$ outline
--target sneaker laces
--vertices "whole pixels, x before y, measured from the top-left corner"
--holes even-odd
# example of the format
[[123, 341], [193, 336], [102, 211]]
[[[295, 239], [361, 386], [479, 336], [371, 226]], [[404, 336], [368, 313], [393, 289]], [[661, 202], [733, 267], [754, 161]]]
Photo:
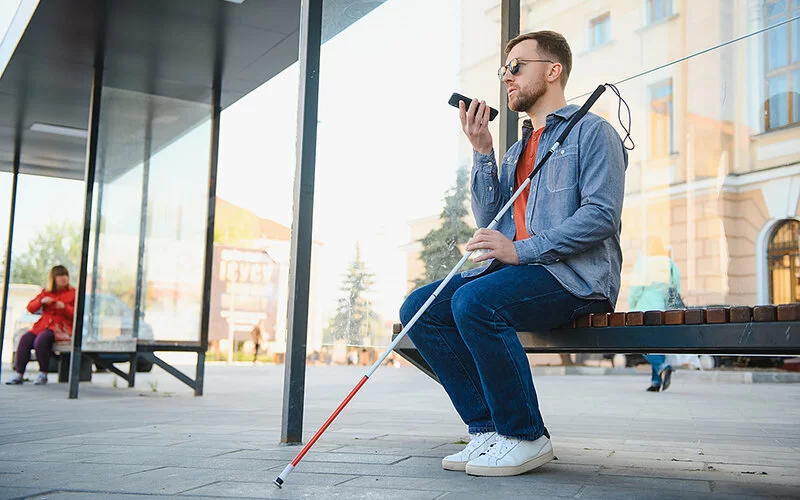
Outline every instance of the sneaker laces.
[[500, 435], [498, 435], [497, 439], [489, 448], [485, 454], [492, 457], [497, 458], [501, 458], [514, 446], [518, 443], [519, 439], [510, 438]]
[[483, 445], [490, 437], [491, 433], [479, 433], [471, 436], [471, 440], [462, 452], [472, 453], [476, 449]]

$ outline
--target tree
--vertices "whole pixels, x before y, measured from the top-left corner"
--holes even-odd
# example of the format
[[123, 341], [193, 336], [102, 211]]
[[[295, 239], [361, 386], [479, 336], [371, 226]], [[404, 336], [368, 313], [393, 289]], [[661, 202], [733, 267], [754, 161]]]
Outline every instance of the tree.
[[360, 249], [357, 243], [356, 248], [356, 257], [343, 277], [343, 282], [340, 289], [343, 293], [343, 297], [339, 299], [336, 313], [323, 333], [326, 343], [332, 343], [337, 340], [345, 340], [348, 345], [365, 345], [367, 339], [373, 339], [380, 327], [380, 316], [371, 308], [371, 304], [367, 297], [374, 282], [374, 275], [368, 272], [365, 264], [360, 257]]
[[54, 266], [59, 264], [65, 266], [73, 277], [77, 277], [81, 254], [82, 233], [81, 228], [74, 224], [66, 221], [59, 223], [51, 222], [29, 242], [27, 251], [17, 257], [12, 255], [12, 282], [39, 285], [44, 286], [50, 269]]
[[[467, 242], [475, 232], [475, 228], [465, 222], [468, 212], [466, 203], [469, 192], [468, 184], [469, 176], [466, 167], [460, 167], [456, 174], [456, 185], [445, 194], [443, 211], [440, 216], [442, 223], [441, 227], [431, 231], [424, 237], [420, 241], [423, 247], [420, 256], [425, 265], [425, 275], [415, 281], [415, 288], [422, 286], [445, 277], [464, 255], [459, 247]], [[467, 261], [461, 269], [466, 270], [476, 267], [475, 262]]]

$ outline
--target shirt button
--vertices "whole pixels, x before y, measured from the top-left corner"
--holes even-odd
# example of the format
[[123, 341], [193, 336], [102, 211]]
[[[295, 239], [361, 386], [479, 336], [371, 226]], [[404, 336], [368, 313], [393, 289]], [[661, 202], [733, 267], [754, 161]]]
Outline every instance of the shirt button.
[[493, 187], [492, 189], [492, 186], [489, 186], [488, 189], [490, 191], [492, 191]]

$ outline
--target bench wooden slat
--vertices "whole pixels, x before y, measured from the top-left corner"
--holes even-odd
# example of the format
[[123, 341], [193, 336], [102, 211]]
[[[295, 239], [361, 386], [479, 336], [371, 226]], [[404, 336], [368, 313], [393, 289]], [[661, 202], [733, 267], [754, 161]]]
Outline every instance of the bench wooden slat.
[[750, 322], [752, 319], [752, 308], [744, 306], [736, 306], [730, 308], [730, 322], [735, 323]]
[[578, 328], [582, 328], [589, 327], [591, 324], [591, 319], [590, 315], [586, 315], [580, 317], [576, 319], [575, 323], [575, 327]]
[[764, 306], [755, 306], [753, 309], [753, 317], [754, 321], [759, 322], [763, 322], [776, 321], [777, 316], [776, 312], [777, 310], [776, 306], [772, 305], [766, 305]]
[[651, 326], [656, 326], [664, 324], [664, 311], [646, 311], [644, 314], [644, 325]]
[[626, 326], [640, 326], [644, 324], [644, 312], [639, 311], [630, 312], [626, 313]]
[[610, 313], [609, 318], [609, 326], [616, 327], [625, 326], [626, 317], [626, 313]]
[[590, 319], [592, 327], [608, 327], [608, 313], [594, 313], [590, 315]]
[[683, 324], [685, 320], [685, 310], [669, 310], [664, 312], [664, 324], [669, 325], [676, 325]]
[[777, 306], [777, 321], [797, 321], [800, 317], [800, 304], [783, 304]]
[[687, 309], [685, 313], [685, 324], [704, 324], [706, 321], [706, 311], [703, 309]]
[[706, 322], [710, 324], [729, 323], [729, 309], [720, 307], [711, 307], [706, 309]]

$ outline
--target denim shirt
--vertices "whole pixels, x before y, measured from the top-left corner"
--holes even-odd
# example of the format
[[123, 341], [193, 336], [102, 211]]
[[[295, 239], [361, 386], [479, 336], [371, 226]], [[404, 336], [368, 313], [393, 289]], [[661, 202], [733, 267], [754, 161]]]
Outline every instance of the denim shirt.
[[[617, 132], [606, 120], [588, 112], [575, 126], [565, 140], [531, 181], [525, 219], [526, 228], [531, 237], [514, 243], [521, 265], [542, 265], [572, 294], [581, 298], [607, 300], [610, 311], [614, 309], [619, 294], [622, 259], [620, 237], [625, 175], [628, 160], [627, 153]], [[510, 147], [498, 169], [493, 150], [488, 156], [474, 151], [471, 185], [473, 214], [479, 227], [487, 227], [513, 193], [517, 161], [533, 131], [527, 119], [522, 139]], [[547, 116], [545, 128], [539, 140], [536, 165], [555, 142], [579, 106], [569, 105]], [[512, 240], [516, 233], [513, 211], [509, 209], [494, 228]], [[478, 276], [495, 267], [490, 259], [489, 265], [461, 273], [465, 277]]]

